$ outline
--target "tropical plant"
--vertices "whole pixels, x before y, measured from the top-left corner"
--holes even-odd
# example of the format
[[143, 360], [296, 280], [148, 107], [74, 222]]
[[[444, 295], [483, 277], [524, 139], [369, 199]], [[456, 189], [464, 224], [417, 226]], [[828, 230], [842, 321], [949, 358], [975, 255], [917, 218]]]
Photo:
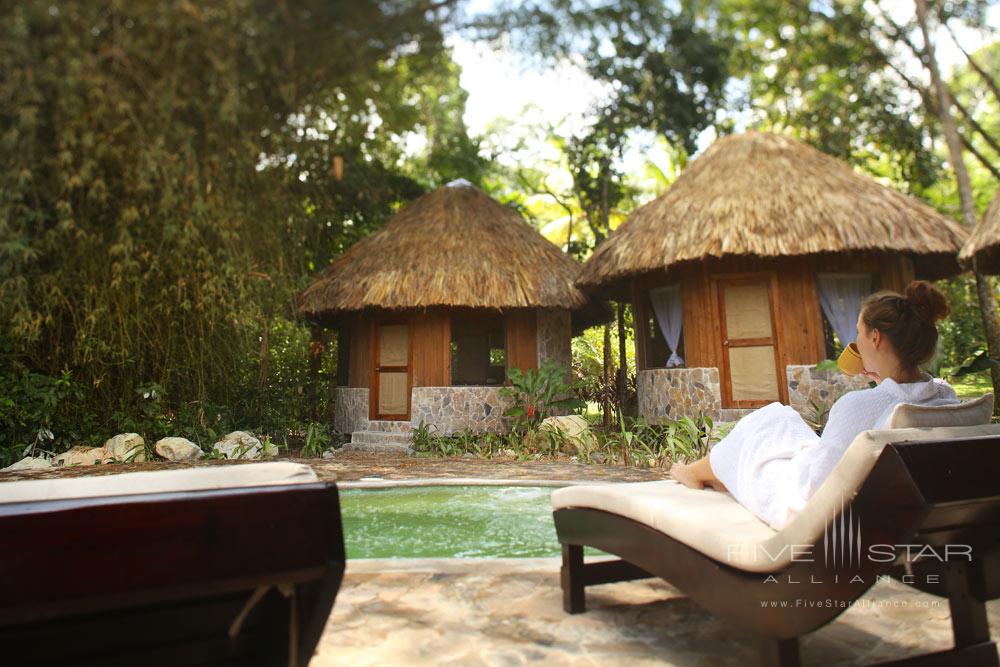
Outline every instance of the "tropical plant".
[[313, 457], [320, 456], [332, 439], [328, 424], [314, 423], [309, 423], [306, 429], [304, 444], [302, 450], [302, 457]]
[[998, 365], [997, 360], [990, 357], [988, 351], [981, 349], [971, 356], [964, 360], [962, 364], [953, 369], [950, 373], [951, 377], [961, 377], [973, 373], [981, 372], [992, 368]]
[[803, 419], [816, 434], [821, 434], [829, 416], [831, 404], [826, 402], [820, 403], [810, 400], [810, 409], [807, 413], [803, 415]]
[[500, 389], [500, 396], [513, 399], [513, 405], [504, 411], [505, 415], [514, 419], [515, 424], [514, 428], [521, 431], [534, 429], [543, 419], [562, 409], [575, 410], [581, 409], [586, 406], [575, 394], [574, 384], [567, 380], [568, 368], [552, 360], [546, 360], [538, 370], [530, 369], [523, 371], [517, 368], [508, 368], [507, 377], [511, 384]]

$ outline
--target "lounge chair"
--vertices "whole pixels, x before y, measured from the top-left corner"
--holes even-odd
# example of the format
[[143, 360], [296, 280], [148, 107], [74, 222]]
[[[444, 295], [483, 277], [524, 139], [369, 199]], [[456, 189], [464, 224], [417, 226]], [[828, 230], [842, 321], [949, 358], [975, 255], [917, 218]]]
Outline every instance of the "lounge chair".
[[[1000, 597], [1000, 425], [988, 425], [994, 397], [990, 396], [947, 408], [898, 406], [887, 429], [860, 433], [803, 511], [777, 532], [738, 503], [729, 493], [688, 488], [675, 481], [575, 486], [552, 493], [555, 523], [563, 551], [561, 576], [564, 608], [571, 614], [585, 611], [585, 586], [661, 576], [706, 609], [761, 639], [761, 664], [789, 667], [801, 664], [798, 638], [832, 621], [882, 577], [890, 577], [949, 600], [955, 644], [953, 649], [886, 664], [998, 666], [997, 646], [991, 639], [984, 602]], [[585, 563], [582, 549], [589, 545], [621, 559]]]
[[4, 665], [306, 665], [312, 656], [340, 586], [346, 560], [336, 485], [320, 482], [308, 466], [279, 462], [0, 483], [0, 641]]

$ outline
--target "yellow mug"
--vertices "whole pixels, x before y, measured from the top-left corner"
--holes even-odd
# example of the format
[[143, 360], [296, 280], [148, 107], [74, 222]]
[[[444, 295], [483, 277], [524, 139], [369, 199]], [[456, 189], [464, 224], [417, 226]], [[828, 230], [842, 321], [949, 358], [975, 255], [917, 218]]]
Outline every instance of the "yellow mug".
[[861, 373], [864, 369], [864, 364], [856, 343], [851, 342], [842, 352], [837, 361], [839, 369], [846, 375], [853, 376]]

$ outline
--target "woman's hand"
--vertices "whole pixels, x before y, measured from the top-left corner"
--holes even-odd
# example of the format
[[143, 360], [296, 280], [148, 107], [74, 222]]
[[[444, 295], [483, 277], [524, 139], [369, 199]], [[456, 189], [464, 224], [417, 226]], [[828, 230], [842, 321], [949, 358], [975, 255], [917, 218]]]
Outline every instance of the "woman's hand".
[[881, 377], [878, 373], [874, 371], [870, 371], [867, 369], [863, 369], [860, 374], [864, 376], [877, 383], [881, 383]]

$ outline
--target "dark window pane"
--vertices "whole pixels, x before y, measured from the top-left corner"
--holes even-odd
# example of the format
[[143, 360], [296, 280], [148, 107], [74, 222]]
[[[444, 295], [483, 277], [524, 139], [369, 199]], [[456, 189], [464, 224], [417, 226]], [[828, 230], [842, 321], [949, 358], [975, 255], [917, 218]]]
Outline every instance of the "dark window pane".
[[502, 316], [483, 314], [453, 314], [451, 320], [451, 357], [452, 385], [500, 385], [505, 381], [506, 361], [506, 334]]
[[342, 325], [337, 328], [337, 354], [336, 385], [344, 387], [349, 386], [350, 345], [350, 326]]

